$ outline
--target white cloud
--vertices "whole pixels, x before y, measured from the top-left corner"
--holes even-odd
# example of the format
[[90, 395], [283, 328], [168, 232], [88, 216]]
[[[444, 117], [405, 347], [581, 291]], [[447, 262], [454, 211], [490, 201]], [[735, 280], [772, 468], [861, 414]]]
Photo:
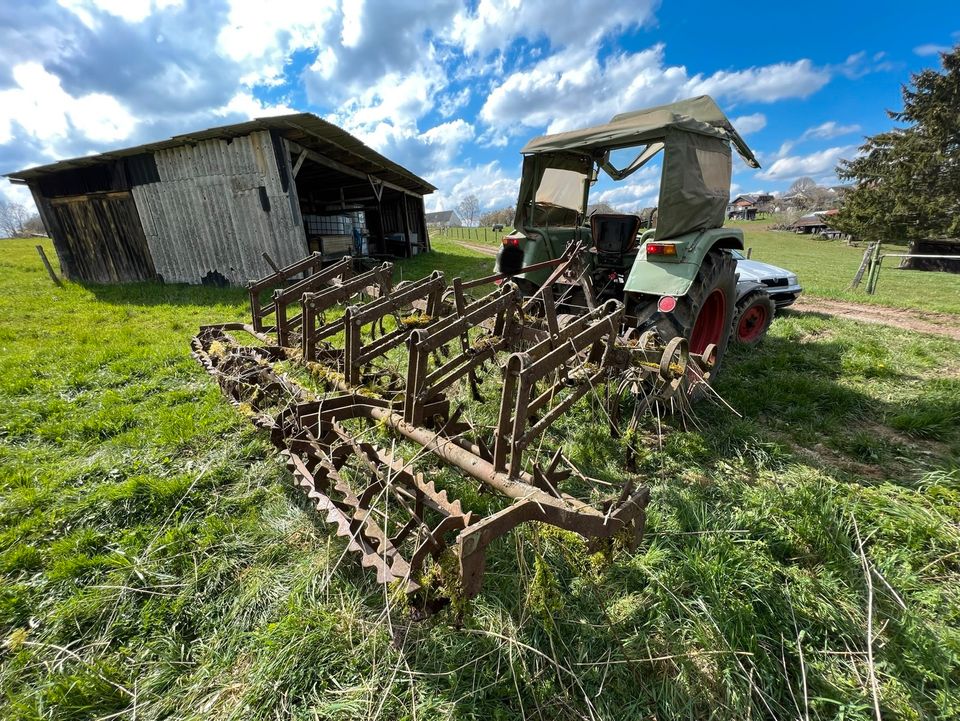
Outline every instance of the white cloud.
[[451, 167], [439, 171], [432, 176], [432, 182], [438, 187], [438, 191], [425, 198], [426, 210], [430, 212], [455, 208], [464, 197], [470, 194], [476, 195], [480, 201], [481, 209], [485, 211], [514, 205], [519, 188], [519, 178], [506, 173], [496, 161], [477, 166]]
[[786, 156], [797, 145], [812, 139], [832, 139], [838, 137], [855, 133], [861, 131], [861, 126], [856, 124], [842, 125], [835, 121], [827, 121], [819, 125], [808, 128], [797, 139], [784, 141], [777, 153], [776, 157], [779, 158]]
[[442, 165], [452, 163], [461, 145], [473, 139], [475, 135], [473, 125], [459, 118], [434, 127], [421, 134], [420, 138], [427, 143], [440, 149], [438, 159]]
[[348, 48], [352, 48], [358, 45], [363, 32], [363, 13], [366, 4], [364, 0], [350, 0], [342, 5], [343, 19], [341, 34], [340, 38], [343, 46]]
[[689, 86], [692, 94], [707, 94], [733, 101], [741, 101], [769, 103], [788, 98], [805, 98], [822, 88], [830, 80], [830, 73], [825, 69], [815, 67], [809, 59], [803, 59], [792, 63], [782, 63], [736, 71], [719, 71], [707, 77], [697, 76], [691, 79]]
[[555, 0], [480, 0], [474, 12], [464, 8], [454, 17], [451, 35], [455, 42], [462, 45], [466, 53], [484, 55], [492, 51], [505, 49], [517, 38], [524, 37], [533, 41], [545, 37], [553, 47], [594, 44], [611, 31], [641, 26], [652, 20], [658, 0], [636, 0], [626, 3], [619, 0], [586, 0], [558, 5]]
[[739, 116], [731, 121], [733, 125], [741, 135], [746, 135], [761, 130], [766, 127], [767, 123], [766, 116], [762, 113], [754, 113], [754, 114]]
[[913, 51], [917, 56], [926, 57], [936, 55], [942, 53], [950, 52], [953, 49], [949, 46], [932, 43], [926, 43], [914, 48]]
[[632, 212], [636, 210], [657, 205], [657, 194], [659, 187], [659, 181], [635, 181], [633, 182], [622, 182], [612, 189], [606, 190], [596, 194], [591, 194], [590, 200], [591, 204], [606, 203], [623, 212]]
[[0, 202], [7, 201], [24, 205], [32, 211], [35, 207], [31, 192], [26, 186], [10, 184], [5, 182], [0, 182]]
[[268, 105], [257, 99], [249, 91], [241, 91], [234, 95], [227, 104], [215, 110], [215, 114], [222, 116], [238, 115], [246, 119], [251, 119], [293, 113], [297, 111], [284, 104]]
[[14, 66], [12, 73], [16, 86], [0, 92], [0, 144], [5, 144], [14, 137], [15, 124], [21, 128], [20, 133], [32, 136], [45, 146], [47, 156], [56, 156], [56, 146], [74, 132], [95, 143], [115, 143], [130, 137], [137, 125], [137, 121], [117, 98], [101, 93], [90, 93], [75, 98], [64, 90], [58, 77], [49, 72], [39, 63], [29, 62]]
[[[230, 0], [228, 16], [217, 37], [216, 43], [218, 51], [233, 61], [244, 63], [250, 68], [244, 79], [246, 83], [263, 82], [276, 82], [281, 77], [285, 61], [291, 52], [317, 46], [337, 18], [337, 0], [312, 0], [308, 4], [296, 0], [271, 0], [268, 7], [258, 0]], [[352, 28], [344, 34], [352, 38]]]
[[857, 146], [852, 145], [829, 148], [804, 155], [782, 157], [777, 160], [766, 170], [759, 173], [758, 177], [767, 180], [790, 180], [804, 176], [816, 176], [832, 172], [841, 158], [851, 158], [857, 153]]
[[828, 121], [806, 130], [801, 137], [801, 140], [816, 138], [829, 139], [858, 132], [862, 128], [857, 124], [841, 125], [835, 121]]
[[497, 128], [514, 127], [521, 124], [531, 127], [544, 127], [551, 133], [603, 121], [616, 113], [700, 94], [712, 94], [717, 100], [730, 102], [749, 101], [767, 103], [786, 98], [805, 98], [829, 81], [830, 73], [805, 60], [735, 71], [720, 71], [708, 76], [700, 74], [691, 77], [684, 66], [669, 66], [664, 63], [664, 48], [662, 44], [640, 52], [615, 54], [601, 61], [595, 48], [584, 45], [557, 52], [532, 66], [512, 73], [492, 90], [481, 111], [481, 119]]
[[470, 87], [464, 87], [458, 92], [445, 95], [441, 97], [440, 102], [437, 109], [442, 117], [449, 117], [469, 103], [471, 92]]
[[100, 26], [95, 16], [96, 10], [114, 16], [130, 23], [141, 23], [156, 11], [177, 7], [183, 4], [183, 0], [58, 0], [58, 4], [74, 13], [88, 28], [94, 29]]

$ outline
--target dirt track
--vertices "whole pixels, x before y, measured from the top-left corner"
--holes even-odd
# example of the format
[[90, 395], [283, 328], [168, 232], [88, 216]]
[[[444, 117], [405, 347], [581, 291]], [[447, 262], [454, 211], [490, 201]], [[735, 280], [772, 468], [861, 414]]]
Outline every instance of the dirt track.
[[471, 250], [482, 253], [495, 256], [498, 252], [498, 248], [493, 246], [471, 243], [461, 241], [459, 244]]
[[913, 310], [898, 309], [811, 297], [801, 297], [792, 308], [801, 311], [819, 313], [869, 323], [880, 324], [912, 331], [945, 336], [960, 341], [960, 316], [950, 314]]
[[[945, 336], [960, 341], [960, 316], [950, 314], [912, 310], [907, 310], [803, 296], [791, 307], [799, 311], [819, 313], [869, 323], [885, 325], [911, 331]], [[498, 249], [492, 246], [460, 241], [461, 245], [474, 251], [490, 255], [496, 255]]]

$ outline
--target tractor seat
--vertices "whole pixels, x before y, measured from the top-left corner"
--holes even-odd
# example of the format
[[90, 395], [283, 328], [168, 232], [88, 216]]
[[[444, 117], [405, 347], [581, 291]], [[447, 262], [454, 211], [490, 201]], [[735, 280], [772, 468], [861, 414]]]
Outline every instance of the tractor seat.
[[596, 213], [591, 218], [591, 233], [598, 264], [605, 265], [619, 266], [623, 264], [623, 256], [636, 246], [640, 220], [638, 216], [625, 214], [602, 214]]

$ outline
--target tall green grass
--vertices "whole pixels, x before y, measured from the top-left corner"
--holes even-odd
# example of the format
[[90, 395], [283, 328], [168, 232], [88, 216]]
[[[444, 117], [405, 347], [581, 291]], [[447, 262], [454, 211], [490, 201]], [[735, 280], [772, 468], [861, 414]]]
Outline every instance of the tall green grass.
[[[458, 628], [447, 614], [414, 624], [303, 503], [269, 442], [222, 400], [214, 384], [188, 356], [188, 338], [200, 324], [243, 317], [242, 292], [147, 284], [107, 287], [51, 286], [29, 242], [2, 241], [0, 253], [0, 717], [7, 719], [259, 719], [874, 718], [866, 633], [868, 578], [873, 591], [873, 656], [880, 708], [885, 718], [955, 718], [960, 716], [960, 475], [960, 343], [796, 313], [779, 319], [760, 348], [730, 353], [717, 389], [743, 417], [706, 402], [684, 428], [678, 421], [660, 444], [650, 423], [633, 439], [610, 439], [597, 400], [587, 398], [548, 435], [592, 477], [618, 483], [630, 477], [653, 486], [647, 535], [637, 552], [592, 557], [579, 541], [549, 529], [530, 527], [492, 547], [485, 587]], [[424, 273], [435, 264], [473, 277], [489, 273], [489, 257], [436, 238], [436, 254], [403, 263], [405, 279]]]

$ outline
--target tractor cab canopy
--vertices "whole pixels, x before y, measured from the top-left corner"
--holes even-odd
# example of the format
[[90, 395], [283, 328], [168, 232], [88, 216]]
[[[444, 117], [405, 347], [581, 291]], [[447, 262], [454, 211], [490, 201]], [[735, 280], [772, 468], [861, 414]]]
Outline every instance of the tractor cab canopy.
[[[731, 172], [731, 142], [749, 167], [760, 167], [753, 153], [711, 97], [700, 96], [671, 104], [620, 114], [604, 125], [534, 138], [521, 151], [524, 156], [522, 177], [515, 222], [516, 228], [556, 225], [572, 226], [583, 222], [591, 182], [595, 181], [600, 168], [615, 180], [622, 180], [638, 170], [662, 150], [664, 155], [661, 179], [656, 237], [660, 239], [678, 236], [691, 231], [722, 226], [729, 196]], [[638, 147], [637, 155], [621, 169], [611, 163], [611, 152]]]

